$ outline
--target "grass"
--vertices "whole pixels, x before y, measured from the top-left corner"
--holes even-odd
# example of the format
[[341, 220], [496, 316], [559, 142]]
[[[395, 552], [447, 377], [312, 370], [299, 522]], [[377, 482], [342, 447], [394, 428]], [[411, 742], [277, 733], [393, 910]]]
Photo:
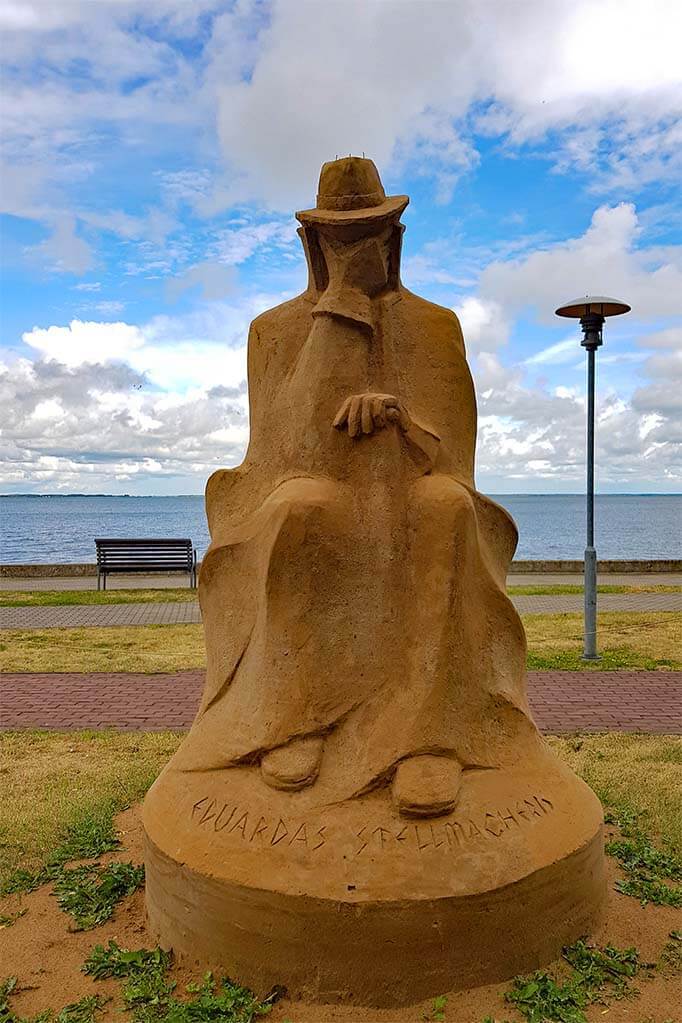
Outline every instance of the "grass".
[[[120, 627], [4, 630], [0, 634], [0, 667], [7, 672], [74, 672], [105, 671], [160, 672], [205, 667], [205, 651], [202, 626], [195, 624]], [[665, 670], [682, 670], [682, 614], [677, 612], [604, 612], [598, 616], [599, 644], [602, 660], [592, 663], [581, 662], [583, 619], [581, 614], [531, 614], [523, 616], [529, 646], [528, 667], [535, 670]]]
[[29, 892], [49, 881], [57, 880], [62, 876], [64, 865], [72, 860], [93, 858], [119, 848], [120, 841], [115, 831], [113, 818], [119, 808], [116, 802], [110, 799], [86, 808], [76, 810], [73, 818], [66, 823], [57, 846], [50, 849], [45, 861], [35, 870], [22, 866], [4, 876], [0, 875], [0, 893]]
[[666, 851], [682, 856], [682, 816], [679, 811], [682, 794], [682, 737], [611, 733], [604, 735], [583, 735], [575, 737], [554, 737], [547, 740], [556, 753], [592, 787], [604, 804], [617, 808], [621, 825], [627, 831], [626, 816], [630, 816], [631, 825], [648, 834], [661, 843]]
[[[579, 584], [558, 584], [546, 585], [508, 585], [507, 594], [518, 596], [575, 595], [582, 595], [585, 589]], [[599, 584], [597, 588], [598, 594], [627, 594], [660, 593], [682, 593], [682, 586], [670, 584], [652, 584], [642, 585], [621, 585]]]
[[[0, 591], [0, 607], [10, 607], [107, 605], [135, 603], [156, 603], [195, 602], [198, 598], [196, 589], [179, 588], [113, 589], [104, 591], [90, 590], [10, 590]], [[578, 584], [512, 585], [507, 588], [508, 595], [544, 596], [551, 595], [578, 595], [583, 593], [583, 586]], [[642, 585], [619, 585], [599, 584], [598, 594], [682, 593], [681, 585], [651, 583]]]
[[181, 625], [150, 625], [126, 627], [77, 628], [59, 628], [24, 630], [3, 630], [0, 634], [0, 668], [6, 672], [14, 671], [33, 672], [47, 671], [60, 672], [118, 671], [141, 672], [160, 672], [202, 667], [206, 664], [202, 625], [185, 624]]
[[193, 602], [197, 600], [197, 591], [189, 588], [160, 588], [158, 589], [124, 589], [101, 591], [93, 590], [37, 591], [9, 590], [0, 592], [0, 607], [99, 605], [138, 603], [160, 603]]
[[583, 640], [583, 617], [581, 613], [559, 614], [527, 614], [522, 617], [528, 641], [528, 668], [535, 670], [682, 670], [682, 614], [677, 612], [604, 612], [598, 615], [598, 638], [601, 660], [594, 662], [582, 662]]
[[112, 815], [139, 801], [179, 744], [181, 737], [170, 733], [64, 733], [6, 732], [0, 735], [0, 786], [3, 796], [0, 806], [0, 886], [7, 885], [18, 869], [34, 874], [56, 863], [98, 855], [118, 845]]

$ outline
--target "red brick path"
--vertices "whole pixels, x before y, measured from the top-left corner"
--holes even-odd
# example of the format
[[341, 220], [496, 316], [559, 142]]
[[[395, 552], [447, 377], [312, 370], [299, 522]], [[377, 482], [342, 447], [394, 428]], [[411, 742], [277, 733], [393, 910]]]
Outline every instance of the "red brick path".
[[[192, 723], [203, 681], [203, 671], [187, 671], [171, 674], [5, 674], [0, 679], [0, 729], [46, 728], [59, 730], [108, 727], [127, 731], [184, 730]], [[529, 698], [535, 718], [541, 730], [550, 733], [581, 731], [635, 731], [682, 734], [682, 672], [530, 672], [528, 678]]]

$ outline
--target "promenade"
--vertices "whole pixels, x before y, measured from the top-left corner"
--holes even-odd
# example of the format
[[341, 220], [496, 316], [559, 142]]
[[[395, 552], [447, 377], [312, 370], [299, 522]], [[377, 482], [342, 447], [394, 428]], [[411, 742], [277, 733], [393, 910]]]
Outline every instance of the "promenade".
[[[106, 673], [4, 673], [0, 685], [0, 729], [56, 729], [183, 730], [189, 727], [196, 711], [203, 682], [203, 669], [160, 674]], [[545, 671], [528, 673], [528, 696], [539, 729], [548, 733], [619, 731], [682, 734], [682, 672], [622, 671]], [[163, 600], [163, 589], [183, 584], [177, 577], [117, 577], [110, 589], [158, 588], [158, 599], [150, 603], [9, 607], [0, 607], [0, 630], [16, 630], [188, 624], [201, 622], [198, 601], [172, 602]], [[600, 611], [682, 611], [682, 593], [644, 593], [600, 594]], [[551, 614], [583, 611], [583, 598], [581, 593], [510, 597], [521, 614]], [[60, 578], [45, 579], [1, 579], [0, 590], [94, 590], [93, 578]], [[682, 575], [604, 575], [599, 583], [616, 586], [682, 585]], [[549, 587], [581, 584], [581, 576], [510, 575], [509, 586]]]
[[[110, 590], [152, 588], [160, 590], [158, 602], [102, 605], [0, 607], [0, 629], [30, 629], [123, 626], [197, 623], [201, 621], [198, 601], [163, 602], [163, 589], [181, 585], [184, 580], [170, 576], [122, 576], [110, 581]], [[633, 612], [682, 611], [682, 593], [643, 593], [599, 594], [599, 610], [604, 611]], [[582, 612], [583, 596], [579, 594], [512, 595], [511, 600], [520, 614], [549, 614]], [[93, 577], [69, 578], [54, 577], [45, 579], [0, 579], [0, 591], [54, 590], [91, 591], [95, 588]], [[623, 586], [682, 585], [682, 576], [676, 574], [646, 575], [604, 575], [598, 580], [601, 585]], [[572, 575], [510, 575], [507, 584], [514, 587], [572, 585], [581, 585], [582, 577]]]

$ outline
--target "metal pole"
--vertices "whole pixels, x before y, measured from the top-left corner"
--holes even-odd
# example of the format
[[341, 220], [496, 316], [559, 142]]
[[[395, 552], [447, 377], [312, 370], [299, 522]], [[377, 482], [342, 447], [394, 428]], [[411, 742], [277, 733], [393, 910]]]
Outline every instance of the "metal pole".
[[587, 478], [586, 510], [587, 526], [586, 546], [584, 556], [584, 649], [583, 660], [598, 660], [597, 647], [597, 583], [596, 552], [594, 544], [594, 410], [595, 388], [595, 348], [590, 345], [587, 349]]

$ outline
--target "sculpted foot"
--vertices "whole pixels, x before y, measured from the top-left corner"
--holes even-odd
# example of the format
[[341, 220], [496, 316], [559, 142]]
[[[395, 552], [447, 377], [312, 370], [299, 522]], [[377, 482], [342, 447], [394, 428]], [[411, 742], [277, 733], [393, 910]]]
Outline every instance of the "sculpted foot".
[[264, 781], [272, 787], [283, 790], [294, 791], [313, 784], [319, 772], [325, 740], [318, 737], [305, 737], [294, 740], [267, 753], [261, 760], [261, 771]]
[[413, 817], [433, 817], [449, 813], [455, 806], [460, 789], [462, 769], [457, 761], [441, 756], [425, 754], [409, 758], [398, 764], [392, 785], [393, 799], [397, 809], [401, 815]]

